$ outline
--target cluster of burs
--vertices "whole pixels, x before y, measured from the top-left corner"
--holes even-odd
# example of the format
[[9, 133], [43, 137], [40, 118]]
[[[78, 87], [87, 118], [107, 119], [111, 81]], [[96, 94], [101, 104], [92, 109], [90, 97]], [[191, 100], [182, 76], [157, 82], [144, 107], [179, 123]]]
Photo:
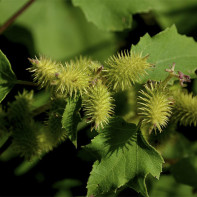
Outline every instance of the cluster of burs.
[[[29, 59], [32, 65], [28, 70], [32, 73], [34, 80], [40, 88], [47, 88], [51, 93], [50, 109], [48, 111], [48, 119], [43, 123], [34, 120], [34, 113], [32, 113], [32, 109], [33, 91], [29, 92], [25, 91], [17, 96], [15, 101], [11, 103], [6, 113], [1, 108], [0, 115], [0, 127], [1, 133], [5, 132], [9, 129], [9, 134], [12, 138], [12, 145], [16, 151], [27, 159], [31, 159], [34, 155], [38, 156], [53, 149], [56, 146], [67, 138], [67, 131], [62, 126], [62, 115], [68, 99], [82, 99], [81, 111], [88, 123], [91, 123], [93, 129], [102, 132], [102, 129], [108, 125], [111, 119], [116, 115], [115, 110], [117, 104], [115, 94], [127, 91], [131, 91], [135, 84], [141, 83], [142, 78], [146, 75], [149, 70], [154, 69], [153, 65], [148, 60], [148, 56], [142, 56], [142, 54], [123, 52], [111, 57], [106, 61], [104, 66], [100, 63], [84, 57], [79, 58], [63, 64], [56, 62], [44, 57]], [[172, 89], [168, 82], [173, 76], [178, 77], [173, 68], [169, 72], [169, 76], [163, 81], [158, 82], [152, 81], [147, 82], [138, 92], [137, 99], [137, 103], [135, 107], [140, 125], [145, 128], [149, 133], [153, 130], [161, 132], [167, 125], [170, 120], [177, 121], [184, 125], [197, 125], [197, 97], [182, 90], [181, 86]], [[179, 79], [182, 79], [179, 74]]]

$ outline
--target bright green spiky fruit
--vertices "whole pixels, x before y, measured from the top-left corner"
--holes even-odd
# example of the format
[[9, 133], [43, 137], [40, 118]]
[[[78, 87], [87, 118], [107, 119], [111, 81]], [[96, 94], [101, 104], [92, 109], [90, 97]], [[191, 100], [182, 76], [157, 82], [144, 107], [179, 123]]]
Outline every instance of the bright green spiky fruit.
[[28, 60], [32, 63], [32, 67], [28, 69], [31, 72], [33, 72], [34, 81], [41, 87], [39, 88], [48, 87], [46, 88], [53, 86], [56, 80], [57, 80], [57, 76], [59, 72], [60, 68], [60, 63], [56, 63], [56, 62], [46, 58], [42, 56], [38, 59], [37, 57], [34, 59], [30, 59]]
[[112, 105], [113, 100], [107, 88], [102, 82], [103, 81], [99, 80], [94, 85], [88, 88], [87, 92], [83, 97], [82, 105], [83, 105], [85, 112], [86, 117], [91, 121], [88, 122], [93, 122], [95, 125], [95, 129], [99, 130], [102, 128], [108, 123], [109, 119], [113, 113], [113, 103]]
[[162, 131], [162, 127], [166, 127], [167, 124], [170, 116], [171, 116], [171, 106], [172, 102], [169, 95], [167, 90], [162, 86], [160, 86], [157, 82], [153, 84], [153, 82], [150, 83], [145, 85], [145, 90], [141, 90], [140, 93], [141, 94], [138, 98], [138, 113], [140, 116], [142, 120], [142, 126], [145, 126], [149, 128], [149, 132], [150, 134], [154, 128], [155, 132], [157, 128], [160, 132]]
[[114, 90], [123, 90], [127, 89], [133, 85], [135, 83], [140, 81], [141, 77], [142, 77], [147, 74], [146, 70], [153, 66], [149, 63], [147, 61], [148, 56], [142, 57], [142, 55], [133, 53], [129, 54], [129, 52], [122, 52], [117, 55], [118, 56], [113, 56], [109, 58], [106, 62], [107, 65], [105, 70], [105, 77], [106, 77], [109, 84], [112, 88]]
[[185, 126], [189, 125], [190, 126], [192, 125], [197, 126], [197, 96], [193, 96], [193, 95], [194, 94], [185, 92], [178, 90], [180, 91], [177, 91], [173, 92], [174, 101], [173, 116], [172, 115], [173, 120]]
[[97, 73], [96, 72], [99, 68], [101, 65], [98, 63], [91, 60], [87, 58], [80, 57], [80, 58], [74, 61], [66, 62], [64, 66], [60, 63], [57, 63], [43, 57], [39, 58], [41, 59], [30, 59], [31, 62], [33, 66], [29, 70], [34, 73], [33, 75], [34, 79], [38, 84], [41, 88], [44, 87], [49, 87], [62, 94], [64, 94], [68, 95], [72, 97], [74, 95], [75, 97], [78, 93], [82, 95], [94, 78], [94, 77]]

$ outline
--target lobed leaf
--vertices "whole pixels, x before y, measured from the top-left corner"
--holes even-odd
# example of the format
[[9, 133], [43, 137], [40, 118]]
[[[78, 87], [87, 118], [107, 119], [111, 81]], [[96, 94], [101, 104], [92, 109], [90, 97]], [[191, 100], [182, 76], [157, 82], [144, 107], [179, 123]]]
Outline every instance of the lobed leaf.
[[[99, 30], [93, 25], [87, 22], [80, 9], [73, 7], [70, 1], [60, 0], [43, 0], [39, 1], [35, 1], [15, 22], [4, 34], [7, 37], [12, 41], [22, 43], [31, 51], [32, 55], [36, 54], [43, 54], [53, 59], [60, 60], [69, 59], [78, 55], [90, 55], [97, 59], [101, 59], [103, 60], [114, 53], [117, 49], [117, 40], [115, 35], [111, 33], [107, 33]], [[3, 24], [7, 20], [29, 0], [21, 0], [19, 1], [0, 1], [0, 11], [1, 15], [0, 20], [0, 24]]]
[[197, 76], [195, 72], [197, 69], [197, 43], [193, 39], [193, 38], [178, 34], [176, 27], [173, 26], [161, 32], [152, 38], [147, 34], [140, 39], [139, 43], [135, 47], [134, 44], [131, 48], [132, 52], [140, 53], [141, 51], [144, 56], [148, 54], [149, 56], [148, 61], [156, 66], [150, 71], [148, 71], [148, 75], [143, 78], [143, 83], [150, 79], [158, 81], [163, 80], [167, 77], [168, 73], [164, 70], [174, 63], [176, 64], [175, 71], [180, 71], [187, 75], [188, 75], [192, 78], [196, 78]]
[[122, 31], [123, 29], [130, 28], [132, 23], [132, 14], [140, 13], [143, 12], [147, 12], [154, 8], [156, 8], [161, 5], [155, 0], [140, 0], [140, 4], [138, 0], [85, 0], [72, 0], [74, 5], [80, 7], [83, 11], [86, 16], [87, 20], [92, 22], [98, 26], [100, 28], [106, 30], [118, 31]]
[[86, 146], [85, 148], [90, 154], [94, 154], [97, 158], [93, 166], [88, 182], [87, 186], [88, 190], [88, 196], [98, 196], [111, 192], [115, 192], [122, 187], [130, 187], [145, 196], [149, 196], [148, 195], [145, 182], [146, 177], [149, 173], [155, 177], [159, 178], [162, 167], [163, 160], [160, 154], [151, 146], [147, 143], [141, 133], [138, 133], [135, 125], [126, 122], [120, 118], [115, 118], [111, 120], [111, 121], [100, 134], [93, 139], [91, 144]]

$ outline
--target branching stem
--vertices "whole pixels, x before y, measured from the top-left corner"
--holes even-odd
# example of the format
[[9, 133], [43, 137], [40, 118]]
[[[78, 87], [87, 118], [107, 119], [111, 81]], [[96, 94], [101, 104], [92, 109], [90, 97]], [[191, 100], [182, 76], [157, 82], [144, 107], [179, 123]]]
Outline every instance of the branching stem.
[[20, 9], [11, 17], [0, 27], [0, 34], [1, 34], [15, 21], [17, 17], [21, 15], [35, 0], [30, 0]]

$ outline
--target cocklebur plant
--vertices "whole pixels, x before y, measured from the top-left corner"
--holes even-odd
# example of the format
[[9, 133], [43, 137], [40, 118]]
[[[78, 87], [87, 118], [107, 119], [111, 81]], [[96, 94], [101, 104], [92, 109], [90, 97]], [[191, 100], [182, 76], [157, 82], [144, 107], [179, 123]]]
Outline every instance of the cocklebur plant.
[[[41, 56], [40, 58], [30, 59], [31, 66], [27, 69], [31, 72], [38, 89], [45, 89], [50, 90], [50, 99], [41, 107], [35, 108], [34, 104], [35, 98], [32, 92], [25, 91], [17, 96], [15, 101], [8, 105], [8, 109], [1, 111], [0, 121], [4, 121], [7, 123], [1, 125], [0, 129], [6, 130], [9, 134], [12, 141], [11, 147], [20, 155], [31, 161], [34, 157], [38, 157], [42, 158], [42, 155], [52, 150], [67, 140], [71, 140], [78, 149], [78, 143], [77, 135], [80, 129], [80, 135], [83, 135], [84, 127], [91, 130], [95, 130], [96, 135], [89, 145], [86, 146], [82, 149], [93, 153], [95, 162], [87, 184], [88, 192], [88, 196], [98, 196], [118, 192], [124, 187], [130, 187], [145, 196], [148, 196], [145, 181], [147, 174], [159, 178], [162, 168], [163, 159], [160, 153], [150, 145], [151, 141], [144, 136], [157, 135], [168, 130], [168, 124], [176, 124], [177, 121], [184, 125], [192, 125], [196, 126], [196, 116], [195, 109], [196, 97], [186, 93], [177, 93], [176, 90], [170, 89], [174, 80], [179, 80], [179, 86], [181, 90], [185, 84], [190, 81], [189, 73], [182, 74], [186, 72], [178, 64], [168, 63], [158, 72], [154, 71], [159, 67], [154, 59], [154, 53], [141, 50], [135, 50], [135, 48], [129, 52], [121, 52], [102, 63], [83, 57], [63, 63], [53, 61], [49, 58]], [[129, 110], [124, 113], [118, 113], [121, 106]], [[38, 120], [36, 116], [40, 114], [44, 115], [44, 119]], [[123, 99], [123, 92], [130, 101], [126, 102]], [[172, 68], [168, 69], [169, 64], [173, 64]], [[116, 102], [117, 94], [120, 101]], [[128, 114], [132, 111], [132, 115]]]

